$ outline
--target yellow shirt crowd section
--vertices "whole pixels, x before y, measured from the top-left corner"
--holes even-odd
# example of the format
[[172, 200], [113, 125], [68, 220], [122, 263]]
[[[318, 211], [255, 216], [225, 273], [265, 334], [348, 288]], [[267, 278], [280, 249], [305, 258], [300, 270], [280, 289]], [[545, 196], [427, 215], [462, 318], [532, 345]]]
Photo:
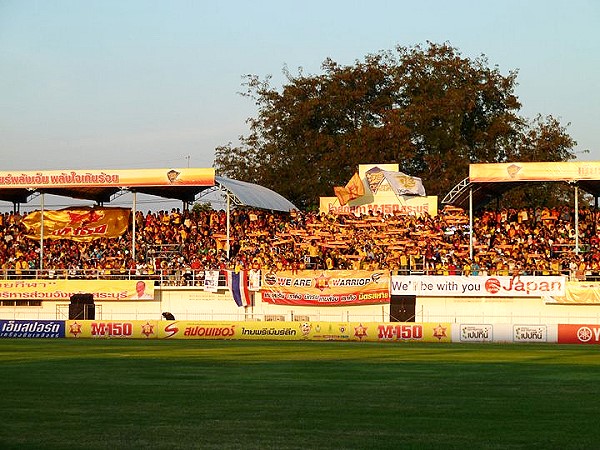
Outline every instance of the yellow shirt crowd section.
[[[251, 209], [237, 209], [231, 212], [229, 260], [227, 249], [226, 213], [222, 211], [161, 211], [136, 214], [135, 260], [132, 251], [132, 226], [118, 238], [102, 238], [80, 243], [66, 239], [44, 240], [42, 268], [49, 273], [71, 276], [100, 271], [104, 275], [134, 275], [151, 277], [160, 272], [182, 274], [214, 269], [239, 268], [257, 268], [268, 270], [335, 269], [389, 270], [395, 273], [458, 274], [473, 275], [488, 274], [507, 275], [517, 273], [547, 275], [567, 272], [581, 278], [600, 273], [600, 240], [597, 230], [598, 212], [583, 209], [579, 213], [578, 252], [575, 248], [576, 240], [574, 210], [568, 206], [556, 208], [538, 208], [489, 210], [477, 213], [474, 218], [473, 259], [470, 255], [469, 216], [464, 210], [451, 207], [444, 208], [437, 216], [369, 213], [359, 217], [352, 215], [333, 215], [296, 211], [282, 213]], [[40, 276], [35, 272], [40, 266], [40, 241], [27, 238], [20, 214], [6, 213], [0, 216], [0, 266], [5, 277]]]

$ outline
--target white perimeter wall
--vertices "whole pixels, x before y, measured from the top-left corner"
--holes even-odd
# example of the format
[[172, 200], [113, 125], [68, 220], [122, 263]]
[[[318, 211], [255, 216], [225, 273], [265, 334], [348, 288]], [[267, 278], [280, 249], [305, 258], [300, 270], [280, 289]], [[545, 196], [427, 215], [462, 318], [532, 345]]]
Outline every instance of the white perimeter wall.
[[[342, 321], [346, 322], [363, 321], [389, 322], [389, 304], [379, 305], [344, 307], [298, 307], [273, 305], [261, 302], [260, 294], [256, 294], [255, 306], [247, 309], [237, 307], [229, 293], [223, 290], [216, 293], [206, 292], [196, 288], [176, 287], [155, 288], [156, 299], [152, 301], [96, 301], [96, 318], [104, 320], [156, 320], [161, 318], [161, 313], [167, 311], [172, 312], [177, 320], [231, 321], [250, 320], [281, 320]], [[546, 304], [539, 298], [495, 298], [424, 297], [416, 299], [415, 322], [487, 323], [494, 324], [556, 324], [581, 323], [600, 324], [600, 305], [562, 305]], [[67, 320], [69, 315], [69, 302], [44, 301], [41, 307], [22, 307], [0, 306], [0, 319]]]
[[569, 305], [547, 304], [540, 298], [493, 298], [427, 297], [417, 299], [416, 312], [416, 322], [423, 322], [486, 323], [537, 324], [600, 323], [600, 305]]

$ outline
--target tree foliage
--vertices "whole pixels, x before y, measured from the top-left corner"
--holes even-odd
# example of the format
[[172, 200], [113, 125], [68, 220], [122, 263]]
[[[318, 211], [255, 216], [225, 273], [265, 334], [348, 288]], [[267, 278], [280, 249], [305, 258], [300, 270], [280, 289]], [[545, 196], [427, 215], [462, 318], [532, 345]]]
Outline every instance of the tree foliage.
[[490, 68], [486, 56], [471, 59], [461, 56], [458, 50], [448, 44], [428, 43], [427, 47], [401, 47], [366, 56], [364, 60], [345, 66], [326, 58], [322, 65], [322, 75], [305, 75], [301, 69], [295, 76], [284, 68], [287, 82], [280, 91], [270, 85], [271, 77], [262, 78], [249, 74], [245, 79], [246, 96], [254, 100], [258, 110], [257, 116], [248, 119], [250, 134], [241, 137], [239, 145], [227, 144], [216, 149], [215, 169], [222, 175], [257, 183], [277, 191], [302, 208], [317, 204], [319, 196], [332, 196], [334, 186], [345, 185], [360, 164], [377, 163], [398, 163], [402, 172], [422, 178], [428, 194], [442, 197], [468, 174], [468, 164], [476, 162], [557, 161], [572, 159], [574, 142], [560, 123], [552, 117], [538, 117], [530, 121], [518, 115], [521, 106], [515, 94], [517, 71], [502, 75], [497, 67]]

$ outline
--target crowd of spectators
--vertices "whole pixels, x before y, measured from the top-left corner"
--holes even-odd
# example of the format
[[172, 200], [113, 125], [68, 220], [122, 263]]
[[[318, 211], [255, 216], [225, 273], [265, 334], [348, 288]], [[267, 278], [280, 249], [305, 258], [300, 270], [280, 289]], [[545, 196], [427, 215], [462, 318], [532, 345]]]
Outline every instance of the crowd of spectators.
[[66, 239], [44, 239], [42, 253], [39, 241], [28, 238], [19, 213], [0, 214], [0, 266], [3, 277], [158, 277], [180, 284], [200, 279], [205, 270], [236, 268], [274, 271], [311, 269], [386, 270], [399, 274], [415, 273], [444, 275], [461, 274], [467, 275], [566, 274], [579, 279], [595, 277], [600, 273], [600, 233], [596, 230], [600, 212], [588, 209], [580, 210], [578, 220], [579, 232], [576, 239], [574, 209], [565, 206], [556, 208], [505, 209], [479, 211], [474, 217], [473, 258], [470, 251], [469, 217], [466, 212], [457, 208], [444, 208], [436, 216], [370, 213], [363, 216], [322, 214], [311, 212], [292, 211], [288, 213], [237, 208], [230, 215], [229, 252], [227, 248], [227, 219], [225, 211], [179, 210], [135, 213], [135, 253], [132, 249], [133, 226], [121, 237], [80, 242]]

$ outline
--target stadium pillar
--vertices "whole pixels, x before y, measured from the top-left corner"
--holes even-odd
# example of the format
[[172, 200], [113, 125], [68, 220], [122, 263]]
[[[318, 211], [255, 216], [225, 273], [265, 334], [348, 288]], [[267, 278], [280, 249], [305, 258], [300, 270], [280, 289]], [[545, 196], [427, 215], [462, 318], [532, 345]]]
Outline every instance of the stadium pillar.
[[227, 201], [226, 222], [226, 223], [227, 230], [226, 231], [227, 259], [229, 262], [230, 256], [230, 210], [231, 206], [230, 201], [230, 193], [227, 189], [227, 195], [226, 193]]
[[136, 219], [137, 197], [137, 192], [133, 190], [132, 211], [132, 251], [131, 253], [134, 264], [136, 263], [136, 245], [135, 247], [136, 239]]
[[578, 255], [579, 253], [579, 223], [578, 200], [578, 186], [576, 183], [574, 189], [575, 193], [574, 197], [575, 206], [574, 204], [575, 214], [575, 254]]
[[597, 229], [597, 219], [596, 215], [598, 208], [598, 195], [594, 195], [594, 205], [593, 224], [593, 230], [594, 234], [596, 233]]
[[44, 241], [44, 192], [41, 192], [40, 207], [41, 212], [40, 221], [40, 263], [39, 268], [41, 272], [43, 269], [43, 262], [44, 256], [43, 251], [44, 245], [43, 247]]
[[469, 240], [469, 256], [472, 262], [474, 256], [473, 247], [474, 243], [473, 220], [473, 190], [471, 186], [469, 189], [469, 235], [470, 233]]

